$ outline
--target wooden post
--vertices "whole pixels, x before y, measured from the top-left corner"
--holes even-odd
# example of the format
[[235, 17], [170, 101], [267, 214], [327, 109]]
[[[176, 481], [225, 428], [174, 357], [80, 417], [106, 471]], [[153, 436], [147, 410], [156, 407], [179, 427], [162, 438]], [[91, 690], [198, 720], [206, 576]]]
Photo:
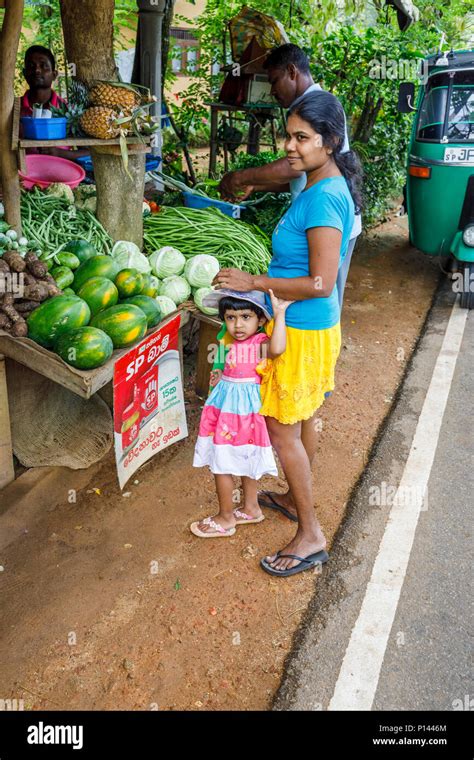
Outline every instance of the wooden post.
[[14, 94], [14, 83], [16, 58], [21, 30], [24, 4], [23, 0], [9, 0], [6, 6], [3, 22], [0, 34], [0, 179], [2, 186], [6, 221], [21, 235], [20, 192], [20, 185], [18, 173], [17, 156], [12, 150], [12, 137]]
[[197, 364], [196, 374], [195, 391], [197, 395], [203, 398], [208, 397], [210, 374], [213, 365], [209, 361], [209, 346], [217, 344], [217, 335], [220, 329], [220, 325], [217, 326], [200, 320], [199, 333], [199, 340]]
[[210, 132], [210, 152], [208, 177], [214, 177], [216, 169], [217, 157], [217, 148], [218, 150], [217, 141], [218, 117], [218, 109], [212, 105], [210, 107], [210, 117], [211, 121]]
[[12, 443], [8, 400], [8, 393], [6, 380], [5, 361], [4, 356], [0, 353], [0, 490], [14, 480], [14, 472], [12, 448]]

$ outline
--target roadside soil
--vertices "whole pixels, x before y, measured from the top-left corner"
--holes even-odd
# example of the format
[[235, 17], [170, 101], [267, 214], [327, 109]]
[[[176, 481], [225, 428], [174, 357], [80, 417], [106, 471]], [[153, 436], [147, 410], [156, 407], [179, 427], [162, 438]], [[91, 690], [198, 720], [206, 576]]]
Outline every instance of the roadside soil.
[[[274, 579], [259, 568], [259, 558], [284, 546], [294, 533], [294, 525], [272, 510], [261, 525], [240, 526], [232, 539], [198, 540], [188, 530], [191, 521], [215, 512], [216, 502], [211, 474], [192, 468], [192, 454], [202, 402], [193, 392], [195, 354], [186, 358], [185, 369], [189, 437], [147, 462], [120, 493], [112, 454], [93, 470], [93, 479], [84, 487], [84, 472], [75, 504], [62, 484], [51, 488], [50, 507], [24, 520], [24, 533], [1, 553], [2, 614], [0, 624], [3, 698], [24, 699], [26, 709], [107, 710], [248, 710], [267, 709], [278, 686], [295, 631], [311, 596], [317, 592], [318, 577], [309, 572], [287, 579]], [[342, 324], [343, 345], [337, 367], [336, 390], [321, 409], [321, 434], [313, 477], [316, 510], [330, 544], [343, 518], [347, 501], [366, 464], [377, 433], [387, 414], [429, 309], [440, 273], [437, 263], [407, 245], [406, 219], [395, 217], [371, 233], [356, 249], [348, 280]], [[265, 478], [262, 488], [284, 490], [284, 479]]]

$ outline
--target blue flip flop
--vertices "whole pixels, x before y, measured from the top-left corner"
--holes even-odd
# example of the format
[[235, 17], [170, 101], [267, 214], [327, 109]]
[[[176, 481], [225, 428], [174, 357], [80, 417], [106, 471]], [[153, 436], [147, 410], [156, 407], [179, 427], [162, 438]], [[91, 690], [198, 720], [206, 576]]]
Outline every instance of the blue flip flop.
[[260, 564], [263, 569], [268, 573], [275, 576], [287, 577], [311, 569], [317, 565], [322, 564], [328, 561], [329, 556], [325, 549], [303, 558], [293, 554], [284, 554], [277, 552], [276, 556], [280, 558], [291, 558], [299, 561], [299, 564], [291, 568], [284, 570], [278, 570], [274, 568], [263, 558], [261, 559]]
[[[261, 507], [273, 509], [280, 512], [289, 519], [294, 522], [298, 522], [298, 518], [292, 513], [284, 507], [276, 502], [276, 500], [272, 497], [270, 492], [266, 491], [261, 491], [258, 495], [258, 503]], [[266, 500], [261, 499], [262, 495]]]

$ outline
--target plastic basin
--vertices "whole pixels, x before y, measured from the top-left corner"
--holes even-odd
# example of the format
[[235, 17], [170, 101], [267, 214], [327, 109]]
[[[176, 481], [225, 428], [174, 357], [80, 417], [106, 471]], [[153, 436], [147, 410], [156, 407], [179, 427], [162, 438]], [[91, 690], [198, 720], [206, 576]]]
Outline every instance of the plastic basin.
[[36, 185], [42, 188], [46, 188], [51, 184], [60, 182], [74, 188], [78, 186], [85, 177], [85, 173], [84, 169], [75, 163], [66, 159], [46, 155], [36, 154], [32, 154], [25, 157], [27, 170], [26, 173], [20, 171], [19, 174], [26, 189], [31, 189]]
[[201, 209], [213, 206], [218, 208], [223, 213], [234, 218], [239, 218], [244, 210], [245, 212], [245, 206], [240, 205], [218, 200], [202, 197], [187, 192], [183, 192], [184, 203], [185, 207]]

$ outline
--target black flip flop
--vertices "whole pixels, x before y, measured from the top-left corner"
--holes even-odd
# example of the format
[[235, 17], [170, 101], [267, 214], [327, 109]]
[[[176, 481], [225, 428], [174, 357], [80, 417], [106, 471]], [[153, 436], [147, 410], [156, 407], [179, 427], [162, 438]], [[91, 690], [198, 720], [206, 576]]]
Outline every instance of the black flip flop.
[[[294, 522], [298, 522], [298, 518], [292, 513], [284, 507], [276, 502], [276, 500], [271, 496], [270, 492], [266, 491], [261, 491], [258, 495], [258, 503], [261, 507], [273, 509], [280, 512], [289, 519]], [[266, 501], [261, 500], [262, 495], [263, 496], [270, 501], [264, 500]]]
[[291, 558], [299, 561], [299, 564], [291, 568], [284, 570], [278, 570], [274, 568], [263, 557], [260, 563], [261, 567], [268, 573], [275, 576], [287, 577], [311, 569], [317, 565], [322, 564], [328, 561], [329, 556], [325, 550], [322, 550], [303, 558], [293, 554], [282, 554], [278, 551], [276, 556], [280, 558]]

